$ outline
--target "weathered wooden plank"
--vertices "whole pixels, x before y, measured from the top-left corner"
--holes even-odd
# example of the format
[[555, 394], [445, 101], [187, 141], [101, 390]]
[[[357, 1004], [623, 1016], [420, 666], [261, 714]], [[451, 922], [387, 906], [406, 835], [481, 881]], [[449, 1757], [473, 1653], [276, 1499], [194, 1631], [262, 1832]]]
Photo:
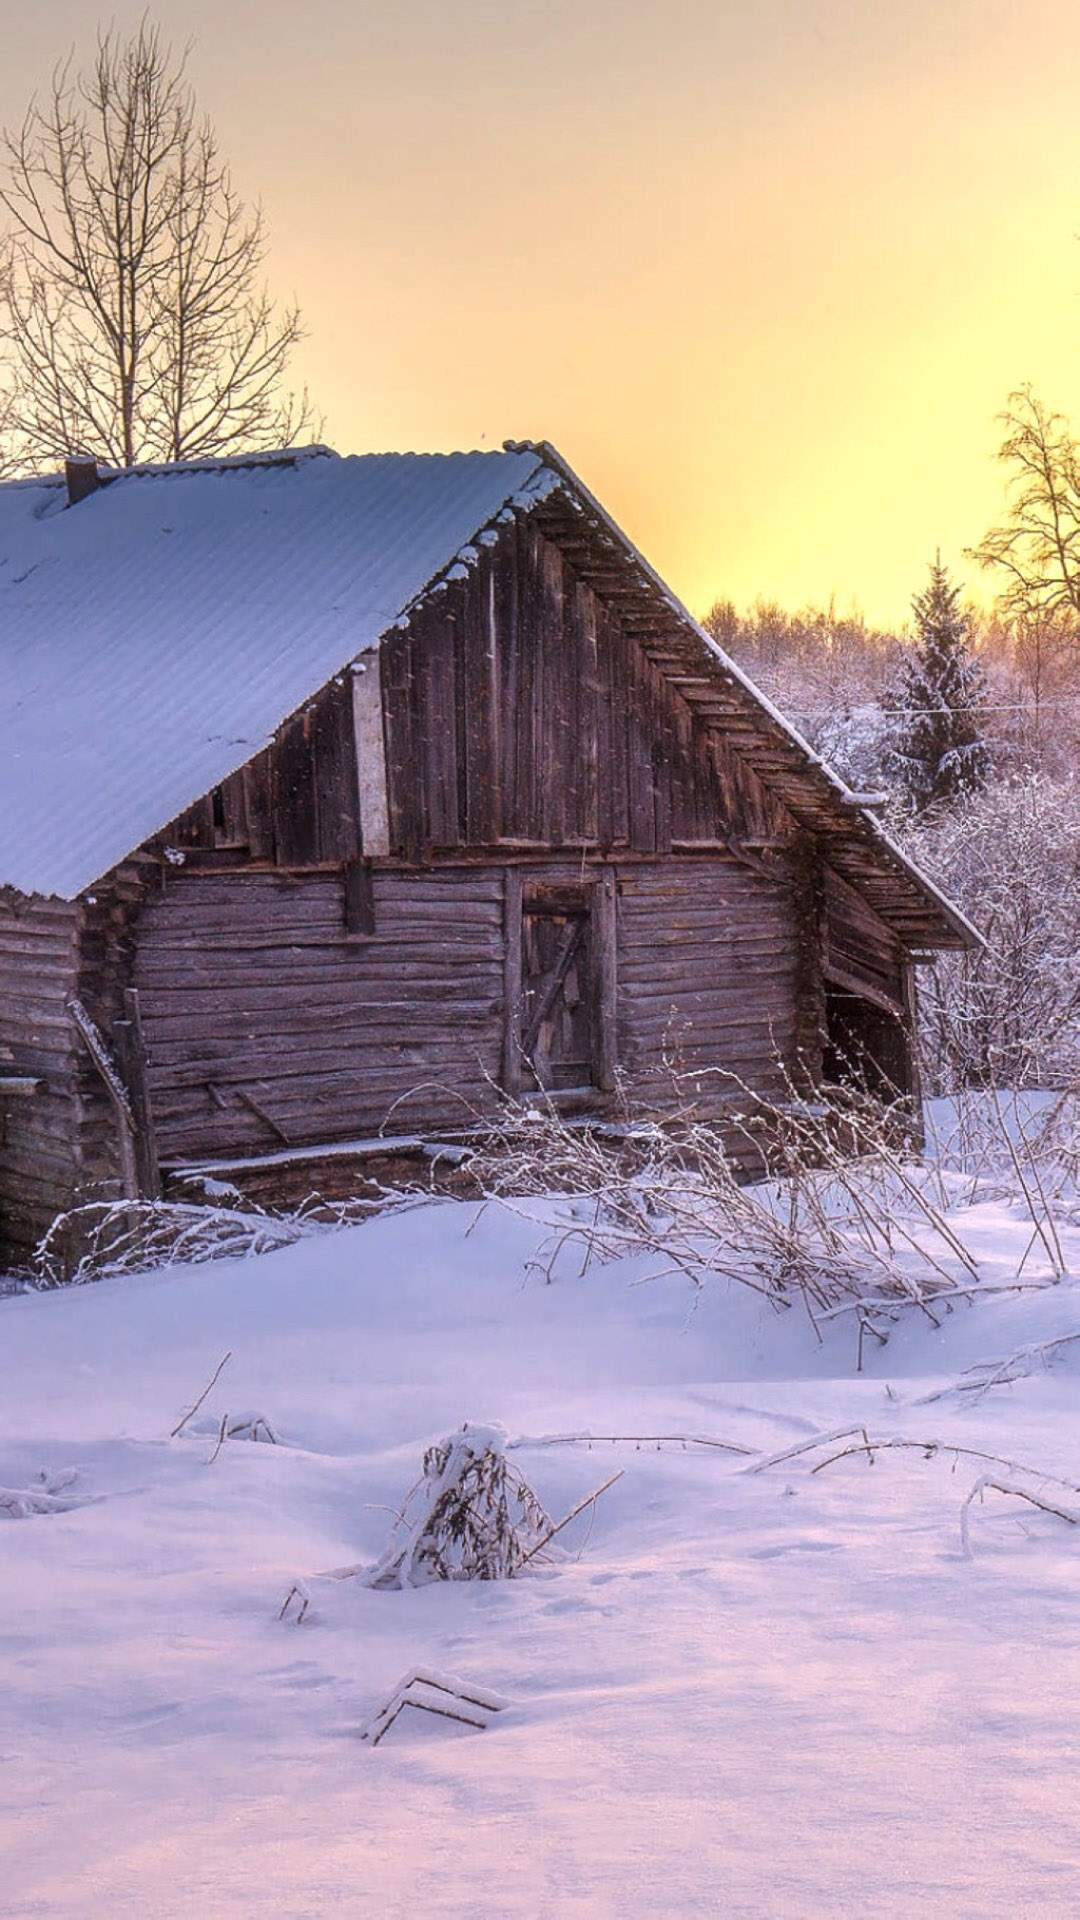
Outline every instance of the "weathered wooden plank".
[[[346, 933], [352, 936], [372, 937], [376, 931], [375, 903], [370, 862], [366, 859], [354, 858], [346, 862], [344, 872], [344, 925]], [[280, 982], [282, 976], [280, 965], [275, 965], [275, 971]]]
[[128, 1094], [133, 1122], [135, 1171], [139, 1194], [142, 1199], [154, 1200], [160, 1197], [161, 1188], [145, 1046], [138, 991], [128, 988], [123, 991], [124, 1019], [114, 1023], [113, 1031], [118, 1063]]
[[391, 845], [383, 709], [381, 648], [367, 650], [357, 657], [350, 674], [353, 720], [354, 753], [361, 848], [368, 857], [380, 857], [389, 853]]
[[611, 1092], [616, 1086], [618, 1069], [617, 1024], [618, 937], [615, 873], [609, 869], [602, 874], [593, 888], [592, 935], [596, 985], [596, 1029], [594, 1052], [596, 1083], [601, 1090]]
[[522, 876], [519, 869], [511, 867], [506, 870], [504, 889], [504, 936], [502, 1085], [507, 1094], [514, 1098], [521, 1091], [523, 1065], [522, 1032], [522, 942], [523, 908]]
[[281, 729], [273, 745], [271, 790], [274, 834], [277, 859], [286, 864], [308, 864], [318, 859], [318, 823], [313, 760], [311, 745], [313, 727], [312, 714], [306, 713], [297, 716]]

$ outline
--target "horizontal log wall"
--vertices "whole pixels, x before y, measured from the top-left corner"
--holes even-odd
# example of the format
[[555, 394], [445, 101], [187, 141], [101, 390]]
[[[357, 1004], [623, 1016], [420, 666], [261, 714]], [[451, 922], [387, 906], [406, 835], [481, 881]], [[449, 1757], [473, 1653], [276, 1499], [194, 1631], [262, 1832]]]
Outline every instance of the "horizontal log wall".
[[759, 1092], [783, 1099], [788, 1092], [784, 1069], [795, 1071], [798, 960], [791, 894], [729, 859], [699, 857], [620, 869], [618, 909], [618, 1007], [619, 1053], [634, 1100], [664, 1107], [675, 1099], [670, 1062], [687, 1077], [684, 1092], [707, 1113], [738, 1091], [715, 1068], [737, 1075]]
[[147, 900], [139, 927], [134, 981], [140, 996], [159, 1154], [165, 1159], [270, 1151], [289, 1145], [371, 1136], [388, 1124], [397, 1132], [466, 1125], [493, 1102], [502, 1039], [503, 881], [500, 870], [377, 873], [373, 876], [374, 936], [356, 940], [345, 935], [344, 879], [340, 873], [175, 874], [162, 895]]
[[[134, 980], [140, 996], [159, 1154], [168, 1161], [277, 1151], [284, 1146], [467, 1125], [496, 1106], [504, 1028], [504, 869], [493, 866], [406, 873], [379, 869], [372, 875], [376, 934], [359, 940], [345, 936], [343, 877], [329, 873], [175, 874], [163, 894], [147, 897], [139, 924]], [[617, 867], [617, 1048], [633, 1099], [668, 1108], [674, 1096], [665, 1056], [673, 1053], [689, 1072], [722, 1066], [775, 1093], [784, 1091], [773, 1056], [793, 1050], [795, 962], [788, 895], [728, 858], [691, 856]], [[530, 881], [589, 878], [600, 866], [537, 861], [522, 869]], [[712, 1105], [731, 1094], [729, 1084], [702, 1083]]]
[[65, 1004], [75, 985], [78, 907], [60, 901], [0, 900], [0, 1074], [22, 1075], [42, 1081], [39, 1091], [17, 1097], [0, 1094], [0, 1247], [9, 1258], [29, 1251], [57, 1215], [71, 1203], [77, 1178], [77, 1065], [74, 1034]]

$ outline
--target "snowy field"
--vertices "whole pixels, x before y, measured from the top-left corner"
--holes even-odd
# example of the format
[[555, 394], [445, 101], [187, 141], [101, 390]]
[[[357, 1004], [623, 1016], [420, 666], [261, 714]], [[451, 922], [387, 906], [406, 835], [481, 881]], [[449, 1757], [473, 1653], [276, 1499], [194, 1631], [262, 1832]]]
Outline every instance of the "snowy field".
[[[0, 1789], [0, 1912], [22, 1916], [307, 1920], [323, 1915], [634, 1916], [1061, 1916], [1080, 1913], [1080, 1528], [1000, 1491], [971, 1506], [963, 1551], [962, 1502], [984, 1472], [1080, 1510], [1080, 1465], [1077, 1422], [1080, 1343], [1029, 1359], [1026, 1377], [976, 1393], [954, 1387], [972, 1365], [1080, 1330], [1080, 1282], [993, 1293], [931, 1319], [911, 1310], [856, 1371], [852, 1320], [834, 1320], [821, 1342], [801, 1307], [780, 1314], [747, 1288], [717, 1280], [701, 1294], [630, 1259], [581, 1275], [571, 1249], [549, 1285], [529, 1265], [547, 1231], [542, 1202], [516, 1212], [446, 1200], [254, 1258], [0, 1300]], [[428, 1443], [471, 1419], [503, 1424], [518, 1468], [557, 1518], [621, 1467], [623, 1476], [517, 1579], [385, 1592], [328, 1573], [378, 1559]], [[398, 1679], [418, 1664], [495, 1690], [511, 1703], [483, 1732], [407, 1710], [375, 1749], [359, 1733]], [[988, 1289], [1014, 1276], [1032, 1234], [1024, 1212], [1001, 1201], [968, 1207], [961, 1222]], [[850, 1428], [939, 1444], [822, 1462], [851, 1440], [762, 1463], [815, 1437]], [[262, 1415], [280, 1444], [216, 1443], [223, 1415]], [[716, 1439], [750, 1451], [635, 1438], [553, 1445], [551, 1437], [582, 1434]], [[278, 1614], [296, 1580], [311, 1598], [303, 1623]], [[170, 1439], [227, 1350], [232, 1356], [202, 1408]], [[1064, 1235], [1069, 1265], [1080, 1275], [1080, 1232]], [[1025, 1472], [956, 1449], [1002, 1455]]]

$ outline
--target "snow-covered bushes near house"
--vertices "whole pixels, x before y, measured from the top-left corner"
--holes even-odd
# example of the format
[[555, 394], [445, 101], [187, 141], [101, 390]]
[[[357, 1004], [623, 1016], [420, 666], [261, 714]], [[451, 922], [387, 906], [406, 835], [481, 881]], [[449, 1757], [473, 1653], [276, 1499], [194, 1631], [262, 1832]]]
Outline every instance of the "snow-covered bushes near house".
[[[938, 1244], [951, 1283], [906, 1308], [895, 1298], [859, 1351], [858, 1313], [822, 1311], [795, 1285], [786, 1304], [718, 1261], [694, 1278], [646, 1235], [589, 1260], [578, 1228], [596, 1213], [596, 1196], [534, 1193], [486, 1203], [443, 1200], [297, 1239], [264, 1256], [158, 1268], [0, 1300], [0, 1484], [17, 1497], [0, 1508], [4, 1916], [176, 1916], [654, 1913], [1008, 1919], [1073, 1911], [1080, 1479], [1080, 1239], [1065, 1153], [1032, 1167], [1022, 1136], [1050, 1113], [1032, 1100], [1002, 1109], [1021, 1173], [987, 1112], [983, 1163], [962, 1160], [957, 1105], [934, 1115], [947, 1160], [925, 1189], [976, 1271]], [[584, 1508], [559, 1535], [559, 1557], [520, 1556], [504, 1577], [374, 1587], [363, 1577], [431, 1511], [467, 1421], [457, 1465], [492, 1457], [515, 1470], [548, 1515]], [[393, 1710], [403, 1673], [429, 1707], [445, 1683], [500, 1705], [473, 1720]], [[261, 1408], [277, 1445], [216, 1444], [238, 1406]], [[427, 1447], [432, 1473], [399, 1522], [400, 1502]], [[896, 1232], [897, 1265], [914, 1272], [919, 1256]]]
[[937, 1092], [965, 1086], [1002, 1087], [1063, 1086], [1076, 1078], [1080, 1063], [1080, 788], [1074, 780], [1029, 779], [1000, 781], [909, 828], [904, 835], [906, 850], [971, 917], [987, 941], [984, 951], [941, 957], [920, 975], [920, 1001], [930, 1083]]

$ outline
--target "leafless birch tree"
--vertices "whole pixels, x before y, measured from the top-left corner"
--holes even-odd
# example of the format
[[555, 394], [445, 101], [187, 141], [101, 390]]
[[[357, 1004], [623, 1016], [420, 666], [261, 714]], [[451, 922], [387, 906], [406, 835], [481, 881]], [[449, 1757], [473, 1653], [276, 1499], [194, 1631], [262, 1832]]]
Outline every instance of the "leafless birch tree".
[[1000, 607], [1009, 619], [1041, 620], [1080, 615], [1080, 449], [1065, 417], [1049, 410], [1027, 386], [1013, 393], [1001, 421], [1007, 431], [998, 456], [1009, 472], [1009, 502], [1002, 524], [991, 530], [969, 556], [994, 574], [1001, 586]]
[[176, 460], [288, 444], [310, 425], [306, 402], [282, 396], [282, 382], [301, 327], [296, 307], [276, 310], [261, 279], [267, 238], [260, 208], [250, 209], [238, 198], [209, 121], [199, 118], [182, 56], [178, 60], [147, 21], [126, 41], [111, 28], [100, 36], [92, 65], [76, 72], [70, 59], [55, 70], [47, 97], [33, 101], [19, 130], [2, 135], [7, 167], [0, 198], [9, 220], [0, 286], [0, 330], [9, 372], [5, 464], [39, 469], [81, 449], [122, 467], [146, 460]]

